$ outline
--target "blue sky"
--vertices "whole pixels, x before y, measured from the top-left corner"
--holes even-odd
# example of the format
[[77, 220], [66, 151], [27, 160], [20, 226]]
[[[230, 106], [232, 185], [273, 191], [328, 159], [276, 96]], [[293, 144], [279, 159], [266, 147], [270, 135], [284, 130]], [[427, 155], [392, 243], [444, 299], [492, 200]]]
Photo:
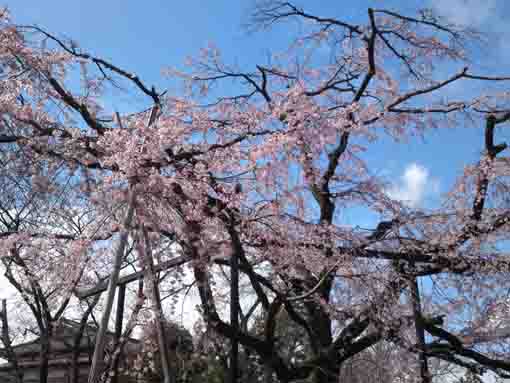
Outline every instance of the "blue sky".
[[[264, 63], [268, 51], [285, 47], [293, 30], [288, 27], [250, 34], [242, 26], [248, 19], [249, 12], [255, 1], [250, 0], [238, 1], [217, 0], [208, 2], [196, 0], [178, 1], [148, 0], [143, 1], [99, 0], [80, 1], [48, 0], [0, 0], [0, 4], [8, 6], [15, 21], [20, 24], [36, 24], [54, 33], [72, 38], [93, 54], [107, 58], [130, 71], [137, 73], [150, 84], [157, 84], [161, 89], [169, 85], [160, 73], [166, 67], [183, 68], [186, 56], [194, 55], [212, 41], [229, 61], [252, 69], [256, 63]], [[447, 191], [462, 166], [477, 160], [483, 147], [483, 129], [481, 123], [479, 128], [444, 130], [429, 133], [425, 140], [411, 138], [406, 144], [396, 144], [389, 140], [382, 140], [370, 149], [368, 160], [376, 173], [391, 176], [402, 190], [394, 190], [395, 195], [408, 196], [418, 193], [419, 197], [414, 203], [434, 204], [441, 193]], [[312, 13], [347, 19], [365, 21], [367, 7], [395, 9], [410, 13], [418, 6], [432, 7], [456, 21], [496, 33], [480, 54], [476, 54], [472, 67], [489, 74], [502, 73], [505, 68], [510, 72], [510, 32], [506, 25], [510, 19], [510, 3], [504, 0], [429, 0], [425, 1], [367, 0], [352, 2], [334, 0], [302, 1], [296, 2]], [[449, 90], [451, 94], [466, 93], [469, 87], [458, 86]], [[129, 99], [114, 100], [120, 108], [129, 107]], [[510, 135], [503, 130], [498, 133], [498, 140], [510, 140]]]

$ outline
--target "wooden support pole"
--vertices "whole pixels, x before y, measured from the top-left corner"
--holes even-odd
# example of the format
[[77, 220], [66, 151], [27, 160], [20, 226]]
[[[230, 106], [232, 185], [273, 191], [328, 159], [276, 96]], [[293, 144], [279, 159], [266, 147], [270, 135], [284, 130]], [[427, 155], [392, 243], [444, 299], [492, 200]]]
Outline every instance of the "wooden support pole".
[[233, 251], [230, 259], [231, 263], [230, 310], [230, 320], [233, 332], [233, 336], [231, 340], [230, 369], [230, 383], [237, 383], [238, 373], [238, 361], [239, 347], [238, 343], [239, 323], [239, 260], [235, 251]]
[[[167, 261], [166, 261], [154, 266], [154, 272], [157, 272], [180, 266], [192, 259], [188, 256], [180, 256]], [[90, 289], [76, 292], [76, 296], [80, 299], [88, 298], [102, 292], [106, 291], [108, 286], [108, 282], [102, 282]], [[116, 285], [121, 286], [139, 280], [144, 274], [144, 270], [121, 277], [118, 281]]]
[[[117, 305], [115, 325], [115, 345], [119, 344], [122, 333], [123, 321], [125, 300], [126, 284], [124, 284], [119, 286], [117, 297]], [[112, 383], [118, 383], [118, 363], [121, 358], [116, 358], [113, 367], [113, 372]]]
[[175, 370], [173, 375], [172, 373], [170, 363], [169, 348], [167, 344], [167, 338], [165, 332], [165, 320], [161, 304], [161, 299], [159, 289], [159, 283], [156, 272], [154, 270], [151, 245], [148, 232], [145, 228], [142, 231], [143, 237], [142, 239], [144, 244], [143, 249], [145, 275], [150, 293], [150, 297], [152, 301], [152, 306], [155, 316], [158, 344], [164, 379], [163, 383], [176, 383]]

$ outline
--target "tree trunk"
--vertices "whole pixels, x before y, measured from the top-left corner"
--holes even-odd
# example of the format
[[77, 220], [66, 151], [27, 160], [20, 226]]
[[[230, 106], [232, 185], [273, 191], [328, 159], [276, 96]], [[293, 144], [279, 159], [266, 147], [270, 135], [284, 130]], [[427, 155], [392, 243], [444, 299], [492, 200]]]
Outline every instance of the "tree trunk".
[[416, 337], [419, 349], [418, 355], [418, 359], [421, 381], [423, 383], [431, 383], [432, 380], [428, 365], [428, 362], [426, 354], [425, 332], [423, 327], [421, 309], [421, 302], [419, 288], [416, 276], [411, 276], [409, 279], [409, 284], [411, 295], [411, 303], [414, 317]]
[[[73, 349], [72, 349], [70, 381], [72, 383], [78, 383], [79, 377], [79, 358], [81, 350], [81, 345], [83, 337], [83, 334], [85, 330], [89, 316], [99, 301], [101, 294], [100, 292], [94, 297], [93, 301], [89, 304], [80, 321], [80, 326], [78, 330], [74, 335], [73, 340]], [[90, 362], [90, 340], [87, 335], [87, 345], [89, 357]]]
[[16, 354], [14, 352], [11, 341], [9, 332], [9, 328], [7, 312], [7, 308], [6, 299], [2, 299], [2, 310], [0, 314], [0, 318], [2, 322], [2, 332], [1, 336], [2, 342], [7, 353], [7, 358], [8, 362], [12, 365], [14, 370], [15, 378], [16, 383], [23, 383], [23, 373], [19, 367]]
[[48, 333], [42, 333], [40, 337], [41, 346], [40, 351], [39, 379], [40, 383], [48, 383], [49, 365], [50, 341]]

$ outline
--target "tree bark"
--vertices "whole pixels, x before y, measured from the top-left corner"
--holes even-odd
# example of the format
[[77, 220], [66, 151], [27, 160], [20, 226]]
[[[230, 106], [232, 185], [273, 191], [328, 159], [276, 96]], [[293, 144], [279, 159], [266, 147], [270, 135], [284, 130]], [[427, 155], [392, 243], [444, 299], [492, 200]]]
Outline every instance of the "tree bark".
[[39, 379], [40, 383], [48, 383], [49, 365], [50, 342], [49, 335], [47, 331], [40, 334], [40, 339], [39, 337], [41, 343], [40, 352]]
[[425, 339], [425, 332], [422, 321], [421, 304], [420, 294], [417, 279], [417, 278], [413, 276], [409, 278], [409, 284], [411, 296], [411, 301], [415, 325], [416, 337], [419, 349], [418, 352], [418, 358], [421, 381], [423, 383], [431, 383], [432, 380], [428, 365], [428, 362], [425, 350], [426, 346]]
[[7, 353], [7, 360], [13, 367], [15, 375], [15, 379], [16, 383], [23, 383], [23, 373], [19, 367], [16, 354], [13, 349], [10, 337], [10, 333], [8, 321], [6, 299], [2, 299], [2, 310], [0, 314], [0, 318], [2, 322], [2, 331], [1, 338]]
[[[81, 350], [81, 344], [83, 336], [84, 331], [87, 324], [88, 318], [99, 301], [101, 294], [97, 294], [94, 298], [94, 300], [89, 304], [80, 321], [80, 326], [78, 330], [74, 335], [72, 348], [71, 371], [70, 378], [71, 376], [71, 383], [78, 383], [79, 377], [79, 358]], [[87, 337], [87, 345], [89, 345], [89, 340]], [[90, 354], [90, 351], [87, 352]]]

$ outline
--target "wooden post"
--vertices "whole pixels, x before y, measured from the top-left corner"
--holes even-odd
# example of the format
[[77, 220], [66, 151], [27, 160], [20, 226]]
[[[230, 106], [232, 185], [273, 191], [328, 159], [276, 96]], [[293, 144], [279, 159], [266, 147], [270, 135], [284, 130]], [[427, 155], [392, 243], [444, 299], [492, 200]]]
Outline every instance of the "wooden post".
[[176, 383], [176, 376], [171, 371], [169, 350], [167, 344], [167, 339], [164, 326], [165, 320], [162, 309], [159, 289], [157, 275], [154, 271], [154, 266], [152, 256], [151, 246], [148, 232], [145, 227], [142, 230], [144, 244], [143, 249], [145, 275], [148, 283], [148, 287], [151, 293], [152, 307], [156, 317], [156, 326], [160, 356], [164, 378], [164, 383]]
[[238, 257], [235, 251], [233, 251], [230, 259], [231, 267], [230, 314], [230, 320], [233, 332], [233, 336], [231, 342], [230, 365], [230, 383], [237, 383], [238, 371], [238, 356], [239, 350], [238, 341], [239, 323], [238, 319], [239, 315], [239, 262]]
[[[122, 324], [123, 320], [125, 299], [126, 285], [124, 284], [119, 286], [117, 297], [117, 305], [115, 327], [115, 344], [117, 345], [120, 340], [122, 332]], [[118, 361], [121, 359], [117, 357], [113, 366], [113, 372], [112, 383], [118, 383]]]

